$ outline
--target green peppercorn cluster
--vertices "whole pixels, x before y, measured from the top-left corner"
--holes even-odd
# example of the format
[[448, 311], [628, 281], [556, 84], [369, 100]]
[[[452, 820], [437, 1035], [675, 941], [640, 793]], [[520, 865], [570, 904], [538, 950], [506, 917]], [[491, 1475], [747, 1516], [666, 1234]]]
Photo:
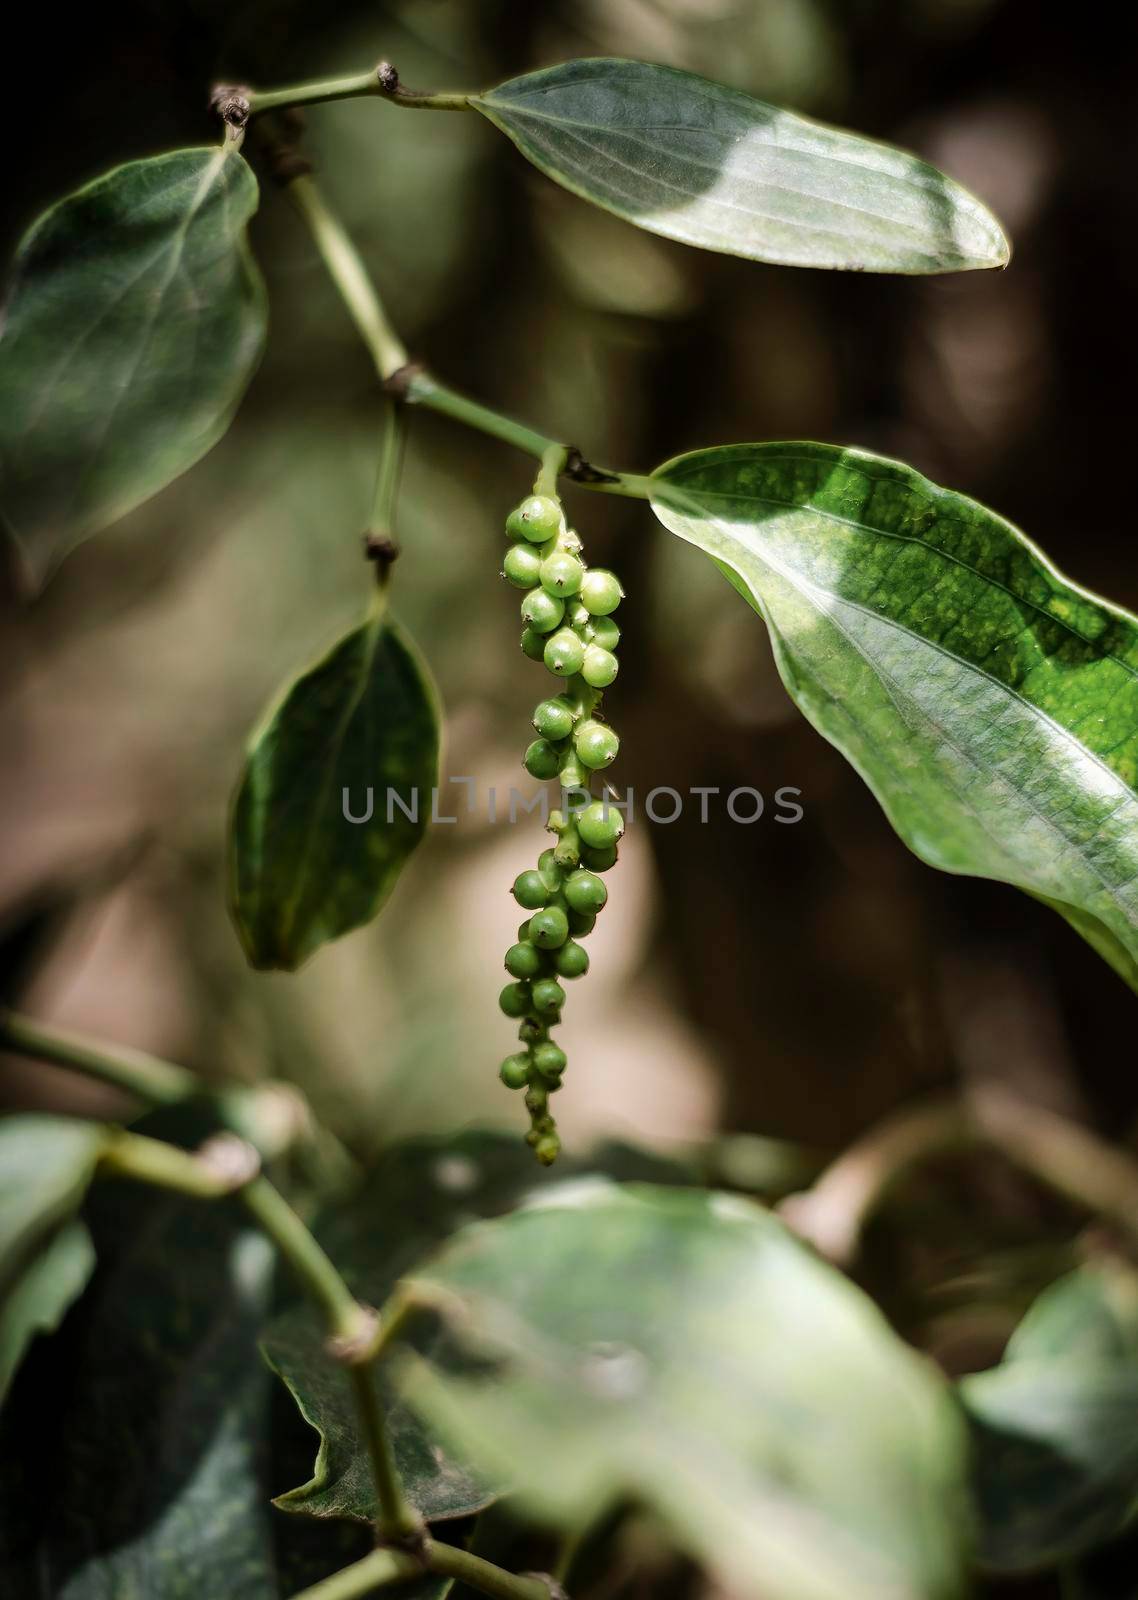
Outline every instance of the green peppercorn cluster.
[[[624, 593], [613, 573], [585, 566], [579, 536], [569, 528], [558, 500], [536, 493], [511, 512], [506, 527], [511, 543], [503, 562], [503, 576], [525, 593], [521, 603], [523, 652], [565, 682], [563, 691], [538, 703], [532, 721], [537, 735], [522, 759], [527, 772], [539, 781], [559, 778], [563, 789], [591, 791], [593, 776], [609, 767], [619, 751], [619, 738], [599, 713], [603, 690], [617, 677], [619, 629], [612, 617]], [[520, 873], [511, 892], [528, 914], [504, 960], [511, 979], [499, 996], [502, 1012], [519, 1021], [520, 1050], [503, 1061], [499, 1075], [508, 1088], [523, 1090], [532, 1126], [526, 1137], [542, 1164], [552, 1164], [561, 1148], [548, 1097], [560, 1087], [567, 1056], [550, 1037], [566, 999], [563, 982], [585, 975], [590, 961], [583, 945], [608, 897], [601, 875], [615, 865], [623, 821], [619, 812], [598, 798], [569, 816], [555, 810], [547, 824], [558, 842], [541, 854], [536, 869]]]

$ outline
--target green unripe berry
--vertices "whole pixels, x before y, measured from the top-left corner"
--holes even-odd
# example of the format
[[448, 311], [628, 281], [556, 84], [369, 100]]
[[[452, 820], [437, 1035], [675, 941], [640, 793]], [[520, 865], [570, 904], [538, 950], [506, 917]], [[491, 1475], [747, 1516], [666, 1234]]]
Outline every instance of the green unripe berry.
[[527, 939], [511, 946], [507, 952], [504, 961], [505, 968], [515, 979], [532, 979], [543, 970], [544, 964], [541, 952]]
[[581, 864], [594, 872], [605, 872], [611, 869], [616, 863], [618, 855], [615, 845], [599, 848], [587, 846], [582, 847], [580, 855]]
[[554, 849], [545, 849], [539, 857], [537, 870], [551, 893], [559, 889], [561, 883], [562, 875], [557, 866]]
[[567, 1064], [567, 1058], [564, 1051], [558, 1046], [550, 1041], [545, 1041], [534, 1046], [532, 1054], [533, 1065], [544, 1079], [559, 1079]]
[[[616, 678], [619, 668], [618, 659], [612, 652], [592, 643], [585, 651], [580, 671], [587, 684], [594, 688], [601, 689], [608, 687]], [[531, 591], [532, 594], [544, 591]]]
[[623, 817], [613, 806], [603, 801], [594, 801], [581, 812], [577, 819], [578, 832], [583, 843], [599, 850], [615, 845], [624, 831]]
[[[546, 643], [543, 654], [544, 663], [551, 672], [561, 677], [571, 676], [581, 670], [585, 657], [585, 645], [571, 629], [561, 628]], [[551, 603], [560, 604], [547, 596]]]
[[575, 719], [573, 711], [565, 701], [559, 698], [545, 699], [534, 710], [533, 725], [538, 734], [551, 741], [567, 738], [573, 729]]
[[520, 874], [515, 880], [512, 890], [513, 895], [518, 904], [527, 909], [534, 910], [544, 906], [550, 893], [539, 872], [531, 869]]
[[569, 625], [578, 630], [587, 630], [591, 633], [593, 622], [588, 610], [579, 599], [567, 607], [566, 619]]
[[545, 590], [556, 596], [563, 597], [574, 595], [580, 589], [585, 573], [582, 563], [574, 556], [565, 551], [556, 550], [540, 564], [540, 581]]
[[533, 1147], [536, 1158], [544, 1166], [551, 1166], [556, 1160], [561, 1148], [560, 1141], [555, 1133], [545, 1134], [538, 1138]]
[[506, 1087], [516, 1090], [525, 1088], [529, 1081], [531, 1064], [528, 1054], [520, 1053], [505, 1058], [500, 1065], [499, 1078]]
[[583, 946], [570, 938], [557, 951], [554, 959], [556, 971], [560, 977], [569, 980], [582, 976], [588, 971], [589, 963], [588, 953]]
[[529, 936], [531, 941], [541, 949], [555, 949], [561, 946], [568, 936], [568, 918], [565, 910], [555, 905], [536, 911], [529, 923]]
[[502, 990], [499, 997], [500, 1008], [507, 1017], [517, 1018], [525, 1016], [532, 1008], [532, 996], [530, 984], [523, 982], [516, 982], [506, 985]]
[[532, 1001], [534, 1009], [542, 1016], [549, 1016], [560, 1011], [565, 1001], [565, 992], [559, 983], [553, 978], [542, 978], [532, 985]]
[[562, 511], [557, 501], [547, 496], [534, 495], [529, 497], [510, 513], [506, 525], [508, 533], [516, 539], [525, 539], [537, 545], [559, 534], [562, 526]]
[[533, 588], [539, 581], [542, 564], [539, 554], [530, 546], [523, 544], [517, 544], [508, 549], [503, 560], [503, 574], [509, 582], [517, 587], [527, 589]]
[[583, 914], [598, 913], [605, 906], [608, 896], [608, 891], [601, 878], [586, 870], [578, 870], [570, 875], [564, 886], [564, 895], [571, 909]]
[[520, 643], [523, 653], [532, 660], [543, 661], [546, 642], [542, 635], [532, 628], [526, 627], [522, 633]]
[[557, 776], [562, 764], [562, 754], [547, 739], [539, 738], [528, 745], [523, 758], [523, 764], [527, 772], [534, 778], [543, 781]]
[[571, 936], [578, 939], [586, 936], [593, 931], [597, 918], [595, 913], [583, 913], [570, 909], [568, 916], [569, 928]]
[[581, 600], [592, 616], [606, 616], [616, 609], [623, 595], [623, 590], [614, 574], [604, 569], [593, 568], [584, 576], [580, 591]]
[[547, 1024], [531, 1016], [526, 1016], [522, 1021], [518, 1030], [518, 1038], [527, 1048], [547, 1036]]
[[578, 728], [574, 736], [574, 747], [578, 758], [585, 767], [595, 770], [609, 766], [615, 758], [619, 750], [619, 739], [615, 732], [606, 724], [590, 719]]
[[594, 619], [592, 623], [592, 642], [600, 647], [609, 651], [615, 651], [621, 636], [621, 631], [618, 625], [609, 616], [601, 616]]
[[532, 589], [524, 598], [521, 604], [521, 612], [523, 621], [540, 634], [548, 634], [558, 627], [564, 615], [564, 603], [555, 596], [549, 594], [543, 589]]

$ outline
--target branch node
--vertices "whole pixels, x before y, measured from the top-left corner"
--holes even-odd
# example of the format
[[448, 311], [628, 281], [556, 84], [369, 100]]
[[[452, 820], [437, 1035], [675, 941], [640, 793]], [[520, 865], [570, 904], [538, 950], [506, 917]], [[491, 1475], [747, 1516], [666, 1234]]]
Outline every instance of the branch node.
[[548, 1591], [550, 1600], [570, 1600], [568, 1593], [560, 1583], [549, 1573], [537, 1571], [528, 1571], [518, 1574], [522, 1578], [534, 1580], [545, 1585]]
[[236, 129], [244, 128], [249, 119], [251, 107], [250, 90], [242, 86], [226, 85], [216, 85], [212, 92], [210, 100], [211, 107], [229, 127]]
[[250, 1142], [231, 1132], [221, 1132], [210, 1137], [197, 1149], [194, 1159], [203, 1169], [229, 1192], [238, 1192], [260, 1175], [261, 1159], [257, 1150]]
[[330, 1337], [325, 1347], [330, 1358], [342, 1365], [351, 1367], [367, 1365], [377, 1354], [382, 1344], [383, 1328], [380, 1314], [373, 1308], [357, 1302], [356, 1311], [356, 1324], [350, 1332]]
[[389, 62], [385, 60], [379, 63], [376, 69], [376, 77], [380, 90], [385, 94], [392, 95], [398, 92], [400, 85], [399, 75], [395, 67]]
[[576, 446], [568, 445], [567, 450], [567, 458], [562, 474], [572, 481], [584, 484], [615, 483], [620, 481], [617, 475], [593, 467]]
[[400, 555], [401, 547], [390, 534], [368, 530], [363, 536], [364, 558], [376, 564], [377, 572], [381, 580], [391, 565]]
[[398, 401], [407, 401], [412, 384], [425, 373], [426, 369], [422, 362], [412, 360], [405, 363], [384, 379], [381, 387], [383, 392]]

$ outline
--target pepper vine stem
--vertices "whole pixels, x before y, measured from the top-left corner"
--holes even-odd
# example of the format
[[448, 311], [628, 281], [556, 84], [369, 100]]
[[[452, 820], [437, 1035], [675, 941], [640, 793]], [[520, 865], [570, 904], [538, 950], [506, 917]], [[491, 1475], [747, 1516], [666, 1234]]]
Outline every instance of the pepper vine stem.
[[785, 1221], [837, 1265], [848, 1268], [855, 1259], [866, 1224], [902, 1183], [926, 1162], [949, 1154], [994, 1148], [1016, 1166], [1073, 1204], [1107, 1217], [1138, 1244], [1138, 1164], [1131, 1155], [1104, 1142], [1091, 1131], [994, 1088], [984, 1088], [959, 1099], [948, 1099], [898, 1112], [841, 1155], [808, 1190], [788, 1197], [777, 1208]]
[[418, 1556], [390, 1549], [379, 1549], [330, 1577], [294, 1596], [292, 1600], [356, 1600], [381, 1588], [421, 1577], [426, 1572], [457, 1579], [497, 1600], [550, 1600], [558, 1591], [542, 1577], [531, 1575], [516, 1575], [462, 1549], [428, 1540]]
[[285, 108], [357, 98], [380, 98], [403, 108], [454, 111], [469, 110], [472, 96], [465, 91], [428, 92], [409, 89], [402, 85], [395, 69], [386, 60], [367, 72], [334, 79], [322, 80], [266, 91], [246, 91], [249, 117]]
[[647, 499], [650, 481], [643, 476], [597, 468], [584, 459], [579, 451], [447, 387], [419, 365], [411, 362], [352, 239], [308, 173], [292, 177], [285, 185], [373, 361], [378, 376], [388, 396], [397, 404], [424, 407], [508, 444], [544, 462], [557, 460], [556, 474], [591, 490]]
[[[407, 1500], [392, 1449], [375, 1372], [377, 1359], [403, 1331], [415, 1302], [397, 1293], [383, 1319], [357, 1301], [333, 1262], [278, 1189], [260, 1172], [255, 1150], [236, 1134], [219, 1134], [196, 1154], [121, 1128], [109, 1129], [99, 1158], [102, 1171], [202, 1199], [237, 1198], [281, 1256], [324, 1318], [331, 1352], [348, 1371], [370, 1459], [379, 1512], [375, 1527], [386, 1546], [305, 1592], [295, 1600], [352, 1600], [389, 1584], [421, 1576], [426, 1571], [454, 1577], [498, 1600], [549, 1600], [553, 1591], [544, 1579], [513, 1574], [467, 1552], [428, 1540], [422, 1520]], [[201, 1084], [191, 1071], [141, 1052], [108, 1048], [75, 1033], [67, 1033], [11, 1012], [0, 1012], [0, 1047], [78, 1071], [158, 1105], [178, 1105], [200, 1094]]]

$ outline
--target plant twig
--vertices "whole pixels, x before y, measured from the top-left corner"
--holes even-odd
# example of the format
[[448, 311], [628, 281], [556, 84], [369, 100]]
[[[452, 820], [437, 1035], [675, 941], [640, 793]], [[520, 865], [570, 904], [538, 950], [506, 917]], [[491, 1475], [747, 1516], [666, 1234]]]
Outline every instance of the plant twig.
[[128, 1046], [111, 1051], [85, 1036], [14, 1013], [0, 1010], [0, 1050], [8, 1050], [78, 1072], [128, 1094], [145, 1107], [168, 1107], [196, 1102], [209, 1107], [224, 1126], [253, 1142], [264, 1156], [278, 1156], [295, 1138], [300, 1130], [311, 1126], [308, 1108], [303, 1096], [289, 1084], [270, 1082], [252, 1085], [210, 1086], [192, 1071]]
[[577, 450], [447, 387], [408, 357], [353, 241], [308, 173], [290, 176], [285, 185], [373, 360], [385, 392], [398, 404], [424, 407], [509, 444], [543, 461], [557, 459], [557, 473], [588, 489], [646, 499], [649, 480], [638, 475], [618, 473], [592, 466]]
[[307, 173], [299, 173], [286, 184], [287, 193], [309, 229], [323, 262], [371, 355], [381, 382], [407, 364], [407, 353], [390, 322], [354, 243], [340, 221], [328, 206], [319, 188]]
[[292, 1600], [354, 1600], [387, 1586], [423, 1576], [423, 1563], [413, 1555], [388, 1548], [381, 1548], [294, 1596]]
[[516, 1575], [466, 1551], [450, 1545], [428, 1541], [418, 1556], [386, 1548], [377, 1550], [328, 1578], [294, 1596], [292, 1600], [353, 1600], [387, 1586], [423, 1576], [427, 1572], [458, 1579], [470, 1587], [497, 1600], [555, 1600], [564, 1593], [554, 1581], [535, 1574]]
[[833, 1162], [809, 1190], [786, 1198], [778, 1208], [785, 1221], [834, 1263], [847, 1268], [855, 1258], [868, 1220], [912, 1172], [930, 1160], [959, 1151], [992, 1149], [1072, 1203], [1110, 1219], [1138, 1243], [1138, 1161], [1085, 1128], [1000, 1090], [988, 1088], [961, 1098], [905, 1110], [881, 1123]]
[[[370, 1367], [384, 1341], [376, 1313], [356, 1300], [329, 1257], [280, 1192], [262, 1175], [256, 1150], [237, 1134], [218, 1134], [194, 1156], [157, 1140], [120, 1130], [110, 1134], [100, 1162], [104, 1169], [204, 1199], [236, 1194], [322, 1312], [328, 1332], [330, 1353], [350, 1369], [362, 1430], [369, 1443], [379, 1512], [377, 1527], [382, 1537], [396, 1543], [421, 1538], [423, 1523], [406, 1500], [387, 1438], [385, 1416]], [[183, 1068], [129, 1051], [115, 1052], [8, 1013], [0, 1017], [0, 1045], [79, 1070], [162, 1104], [181, 1103], [200, 1091], [197, 1079]]]
[[247, 116], [256, 116], [268, 111], [347, 99], [377, 97], [404, 108], [435, 110], [468, 110], [472, 96], [467, 92], [447, 91], [443, 92], [410, 90], [401, 84], [396, 68], [384, 61], [367, 72], [333, 79], [315, 81], [268, 91], [243, 90], [247, 106]]
[[202, 1097], [209, 1090], [193, 1072], [145, 1053], [125, 1047], [111, 1052], [83, 1036], [10, 1012], [0, 1012], [0, 1048], [78, 1071], [103, 1083], [119, 1089], [152, 1106], [172, 1106]]

